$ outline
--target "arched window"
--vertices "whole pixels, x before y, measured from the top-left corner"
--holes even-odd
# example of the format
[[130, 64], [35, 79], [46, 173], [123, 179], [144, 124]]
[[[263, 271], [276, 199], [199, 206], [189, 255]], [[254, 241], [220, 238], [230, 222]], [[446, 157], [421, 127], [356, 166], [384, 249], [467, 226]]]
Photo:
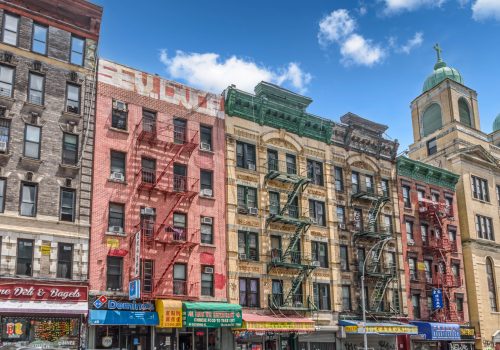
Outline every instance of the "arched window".
[[469, 107], [465, 99], [464, 98], [460, 98], [458, 102], [460, 122], [465, 125], [472, 127], [472, 123], [470, 113]]
[[434, 132], [442, 127], [442, 122], [441, 109], [439, 105], [433, 102], [426, 110], [423, 115], [422, 122], [423, 135], [424, 137]]
[[494, 265], [492, 259], [488, 257], [486, 260], [486, 268], [487, 280], [489, 295], [491, 311], [496, 312], [498, 311], [497, 304], [497, 296], [495, 279], [494, 270]]

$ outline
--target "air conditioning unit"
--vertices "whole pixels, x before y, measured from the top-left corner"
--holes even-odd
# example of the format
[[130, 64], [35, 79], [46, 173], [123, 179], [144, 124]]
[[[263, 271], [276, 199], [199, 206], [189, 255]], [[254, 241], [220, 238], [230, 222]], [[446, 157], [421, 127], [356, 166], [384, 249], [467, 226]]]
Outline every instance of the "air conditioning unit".
[[110, 226], [109, 229], [110, 232], [117, 233], [123, 233], [123, 228], [119, 226]]
[[210, 151], [211, 151], [211, 145], [208, 143], [201, 142], [200, 147], [201, 150]]
[[202, 217], [201, 219], [201, 223], [203, 224], [207, 224], [211, 225], [213, 222], [213, 218], [211, 217]]
[[205, 197], [213, 197], [213, 190], [211, 189], [202, 189], [200, 194]]
[[122, 101], [114, 100], [113, 103], [113, 109], [125, 112], [127, 111], [127, 105], [126, 103]]
[[146, 215], [152, 216], [155, 215], [155, 209], [150, 207], [146, 207], [141, 209], [141, 214]]
[[240, 253], [239, 255], [239, 259], [241, 260], [245, 260], [247, 259], [247, 255], [244, 253]]
[[258, 208], [253, 207], [249, 207], [251, 208], [248, 208], [248, 213], [251, 215], [258, 215]]
[[249, 162], [248, 163], [248, 169], [251, 170], [256, 170], [256, 166], [255, 163]]
[[412, 246], [416, 243], [415, 242], [413, 239], [409, 239], [408, 241], [408, 245], [411, 246]]
[[110, 176], [110, 178], [111, 180], [124, 182], [125, 181], [124, 174], [119, 172], [112, 172]]
[[316, 267], [320, 267], [321, 263], [320, 265], [320, 261], [312, 261], [311, 264], [311, 266]]
[[339, 223], [338, 226], [339, 229], [345, 230], [346, 228], [346, 227], [345, 223]]
[[7, 142], [3, 141], [0, 141], [0, 152], [4, 152], [3, 153], [7, 152]]
[[204, 273], [209, 274], [213, 274], [214, 272], [214, 268], [212, 267], [205, 267], [204, 269]]

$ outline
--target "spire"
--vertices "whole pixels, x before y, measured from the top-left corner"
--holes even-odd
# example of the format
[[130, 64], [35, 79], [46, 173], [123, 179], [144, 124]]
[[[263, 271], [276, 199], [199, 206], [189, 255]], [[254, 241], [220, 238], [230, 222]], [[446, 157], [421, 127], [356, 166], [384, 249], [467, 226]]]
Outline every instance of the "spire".
[[433, 48], [436, 52], [437, 56], [437, 62], [434, 67], [434, 70], [445, 67], [447, 66], [445, 62], [442, 60], [441, 56], [442, 50], [438, 43], [436, 43]]

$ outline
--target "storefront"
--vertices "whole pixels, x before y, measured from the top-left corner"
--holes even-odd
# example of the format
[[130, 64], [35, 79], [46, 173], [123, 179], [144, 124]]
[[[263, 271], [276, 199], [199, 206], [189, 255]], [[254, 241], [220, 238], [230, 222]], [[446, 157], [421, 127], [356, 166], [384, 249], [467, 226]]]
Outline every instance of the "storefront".
[[86, 285], [76, 284], [20, 283], [16, 281], [1, 281], [0, 286], [0, 325], [1, 331], [0, 350], [22, 348], [78, 349], [86, 343], [86, 329], [85, 320], [88, 309], [88, 289]]
[[475, 348], [475, 331], [474, 327], [464, 326], [460, 326], [460, 341], [454, 341], [449, 343], [450, 350], [474, 350]]
[[127, 300], [117, 300], [109, 298], [105, 296], [101, 296], [92, 302], [92, 308], [89, 312], [89, 349], [147, 350], [151, 349], [154, 342], [154, 328], [159, 322], [155, 307], [152, 303], [146, 302], [131, 302]]
[[175, 300], [157, 300], [156, 305], [159, 318], [159, 323], [156, 329], [155, 345], [158, 350], [216, 350], [227, 349], [231, 333], [231, 327], [241, 327], [242, 322], [241, 313], [241, 306], [233, 304], [210, 302], [183, 302]]
[[450, 350], [453, 348], [461, 349], [461, 336], [460, 327], [458, 324], [448, 323], [437, 323], [417, 321], [409, 322], [418, 327], [418, 335], [411, 338], [411, 342], [412, 350]]
[[[272, 315], [263, 315], [243, 312], [243, 320], [241, 328], [233, 328], [234, 338], [234, 346], [236, 350], [291, 350], [299, 348], [300, 336], [315, 331], [314, 321], [308, 318], [294, 317], [279, 317]], [[307, 344], [307, 340], [303, 343]]]
[[398, 344], [398, 337], [405, 335], [414, 335], [418, 334], [417, 327], [409, 324], [401, 323], [379, 323], [367, 322], [365, 327], [362, 321], [342, 320], [338, 323], [341, 327], [341, 350], [355, 350], [364, 347], [364, 334], [366, 331], [368, 343], [368, 348], [374, 350], [392, 350], [404, 348], [404, 344]]

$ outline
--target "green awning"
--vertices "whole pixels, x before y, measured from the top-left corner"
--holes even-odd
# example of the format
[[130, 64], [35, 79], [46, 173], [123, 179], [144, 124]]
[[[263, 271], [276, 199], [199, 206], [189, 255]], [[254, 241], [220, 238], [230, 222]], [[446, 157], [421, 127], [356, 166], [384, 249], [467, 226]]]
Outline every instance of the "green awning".
[[240, 305], [234, 304], [211, 302], [183, 302], [183, 323], [185, 327], [204, 327], [208, 328], [231, 327], [241, 327], [242, 323], [242, 309]]

